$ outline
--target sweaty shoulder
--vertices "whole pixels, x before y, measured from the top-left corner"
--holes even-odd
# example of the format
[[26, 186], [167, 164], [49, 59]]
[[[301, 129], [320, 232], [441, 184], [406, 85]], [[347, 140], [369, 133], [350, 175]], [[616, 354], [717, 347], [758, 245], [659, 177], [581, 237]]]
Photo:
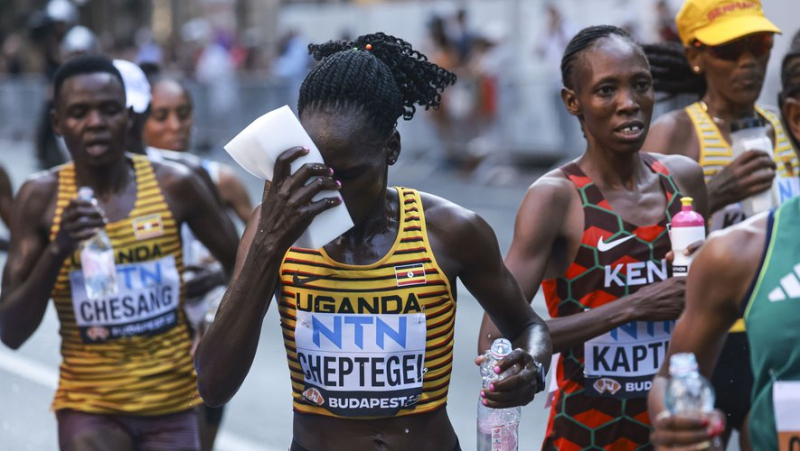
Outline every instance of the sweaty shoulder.
[[167, 159], [158, 161], [150, 160], [155, 174], [166, 201], [176, 218], [181, 220], [194, 203], [202, 189], [203, 182], [197, 174], [189, 166]]
[[697, 161], [699, 158], [699, 144], [698, 146], [694, 125], [685, 110], [681, 109], [677, 109], [661, 115], [651, 126], [648, 132], [648, 135], [642, 149], [647, 152], [687, 156]]
[[653, 154], [667, 169], [683, 195], [694, 198], [695, 209], [705, 216], [708, 210], [708, 198], [704, 175], [702, 168], [697, 162], [687, 157], [680, 155], [663, 155]]
[[39, 172], [29, 176], [20, 189], [14, 200], [12, 217], [27, 218], [26, 221], [34, 220], [38, 224], [44, 227], [49, 227], [55, 212], [55, 201], [57, 197], [58, 189], [58, 172], [62, 169], [58, 167], [50, 170]]
[[459, 275], [464, 268], [474, 263], [492, 252], [497, 252], [498, 245], [494, 231], [488, 223], [475, 212], [442, 198], [431, 194], [420, 192], [430, 244], [438, 262], [443, 268], [450, 278]]
[[471, 229], [486, 224], [478, 214], [468, 209], [443, 198], [427, 193], [419, 192], [422, 202], [425, 216], [426, 226], [429, 232], [447, 232], [442, 235], [453, 234], [451, 235], [459, 234], [466, 229]]
[[651, 154], [666, 167], [670, 175], [674, 178], [683, 186], [699, 182], [704, 183], [704, 179], [702, 167], [694, 160], [688, 157], [680, 155]]
[[538, 179], [529, 187], [523, 201], [523, 205], [530, 200], [547, 203], [552, 202], [551, 207], [557, 209], [567, 206], [570, 201], [577, 198], [577, 191], [573, 182], [571, 182], [561, 169], [554, 169], [544, 175]]

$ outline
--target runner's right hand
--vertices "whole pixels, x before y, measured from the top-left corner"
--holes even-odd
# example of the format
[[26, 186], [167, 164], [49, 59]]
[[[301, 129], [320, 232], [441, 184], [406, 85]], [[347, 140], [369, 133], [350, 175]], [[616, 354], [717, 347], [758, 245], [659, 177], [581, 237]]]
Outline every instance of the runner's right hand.
[[686, 277], [673, 277], [661, 282], [656, 283], [644, 287], [635, 293], [634, 313], [639, 321], [654, 321], [673, 320], [677, 319], [683, 311], [685, 303], [685, 297]]
[[708, 186], [709, 198], [712, 204], [712, 211], [718, 210], [729, 204], [737, 202], [762, 192], [770, 188], [776, 173], [776, 164], [768, 153], [758, 150], [748, 150], [734, 160], [709, 181]]
[[676, 450], [717, 449], [714, 438], [719, 436], [725, 429], [725, 416], [720, 410], [706, 414], [702, 419], [688, 417], [681, 415], [670, 415], [667, 410], [657, 416], [653, 422], [654, 431], [651, 436], [651, 441], [657, 450]]
[[[305, 164], [293, 174], [291, 174], [291, 163], [310, 151], [302, 147], [295, 147], [282, 153], [276, 161], [273, 180], [265, 183], [265, 191], [261, 208], [261, 215], [259, 225], [259, 232], [277, 239], [282, 248], [289, 248], [302, 234], [317, 215], [341, 203], [337, 196], [325, 197], [315, 202], [311, 199], [322, 191], [339, 191], [341, 183], [333, 179], [333, 170], [324, 164], [320, 163]], [[312, 178], [317, 178], [312, 183], [308, 183]]]
[[63, 211], [59, 231], [56, 236], [55, 241], [59, 251], [68, 254], [76, 250], [81, 242], [90, 238], [97, 233], [98, 229], [105, 227], [107, 221], [95, 202], [75, 198], [71, 200], [67, 206]]

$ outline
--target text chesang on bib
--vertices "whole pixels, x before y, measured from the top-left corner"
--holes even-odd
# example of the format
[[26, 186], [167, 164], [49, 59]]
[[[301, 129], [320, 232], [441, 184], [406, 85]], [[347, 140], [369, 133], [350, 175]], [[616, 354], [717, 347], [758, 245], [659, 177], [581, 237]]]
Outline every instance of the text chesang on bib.
[[84, 343], [100, 343], [119, 338], [144, 335], [154, 335], [168, 330], [176, 325], [180, 300], [180, 279], [174, 257], [170, 255], [160, 259], [134, 263], [117, 265], [117, 274], [118, 294], [105, 298], [89, 299], [85, 292], [83, 272], [78, 270], [69, 273], [72, 290], [72, 299], [76, 322]]

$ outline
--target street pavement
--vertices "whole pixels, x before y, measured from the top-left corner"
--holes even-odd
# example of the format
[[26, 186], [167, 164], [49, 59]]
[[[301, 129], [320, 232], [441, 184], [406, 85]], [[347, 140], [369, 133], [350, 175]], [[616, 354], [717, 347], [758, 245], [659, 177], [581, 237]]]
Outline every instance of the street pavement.
[[[16, 352], [0, 345], [0, 450], [57, 450], [56, 421], [49, 407], [57, 382], [59, 355], [58, 321], [52, 305], [35, 335]], [[286, 450], [291, 442], [291, 392], [288, 372], [276, 310], [273, 305], [265, 319], [257, 355], [247, 378], [238, 393], [227, 406], [217, 450], [258, 451]], [[504, 187], [483, 186], [474, 183], [455, 172], [442, 167], [432, 155], [403, 155], [390, 174], [390, 183], [412, 187], [444, 197], [479, 213], [496, 231], [501, 250], [506, 251], [512, 238], [514, 215], [526, 188], [535, 178], [537, 171], [518, 174], [509, 181], [508, 172], [503, 173]], [[465, 451], [475, 449], [475, 424], [480, 378], [474, 363], [478, 331], [483, 310], [465, 288], [459, 284], [453, 371], [447, 410]], [[0, 162], [8, 169], [16, 188], [35, 170], [31, 144], [0, 140]], [[521, 450], [533, 450], [540, 446], [547, 420], [543, 396], [538, 396], [534, 402], [523, 409], [521, 431]], [[260, 181], [242, 172], [252, 198], [259, 199], [262, 189]], [[534, 308], [541, 316], [547, 316], [542, 301], [539, 296], [534, 302]], [[234, 164], [221, 150], [213, 154], [213, 158]], [[0, 254], [0, 263], [6, 257]]]

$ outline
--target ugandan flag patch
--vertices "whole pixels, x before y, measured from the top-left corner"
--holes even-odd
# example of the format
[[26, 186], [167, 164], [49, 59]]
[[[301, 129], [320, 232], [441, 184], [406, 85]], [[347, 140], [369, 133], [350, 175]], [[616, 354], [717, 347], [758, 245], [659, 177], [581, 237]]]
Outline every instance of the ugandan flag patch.
[[132, 225], [135, 237], [140, 240], [162, 236], [164, 233], [161, 215], [159, 214], [153, 214], [136, 218], [132, 221]]
[[395, 271], [397, 286], [400, 287], [425, 284], [426, 282], [426, 274], [422, 262], [417, 264], [413, 264], [394, 267]]

